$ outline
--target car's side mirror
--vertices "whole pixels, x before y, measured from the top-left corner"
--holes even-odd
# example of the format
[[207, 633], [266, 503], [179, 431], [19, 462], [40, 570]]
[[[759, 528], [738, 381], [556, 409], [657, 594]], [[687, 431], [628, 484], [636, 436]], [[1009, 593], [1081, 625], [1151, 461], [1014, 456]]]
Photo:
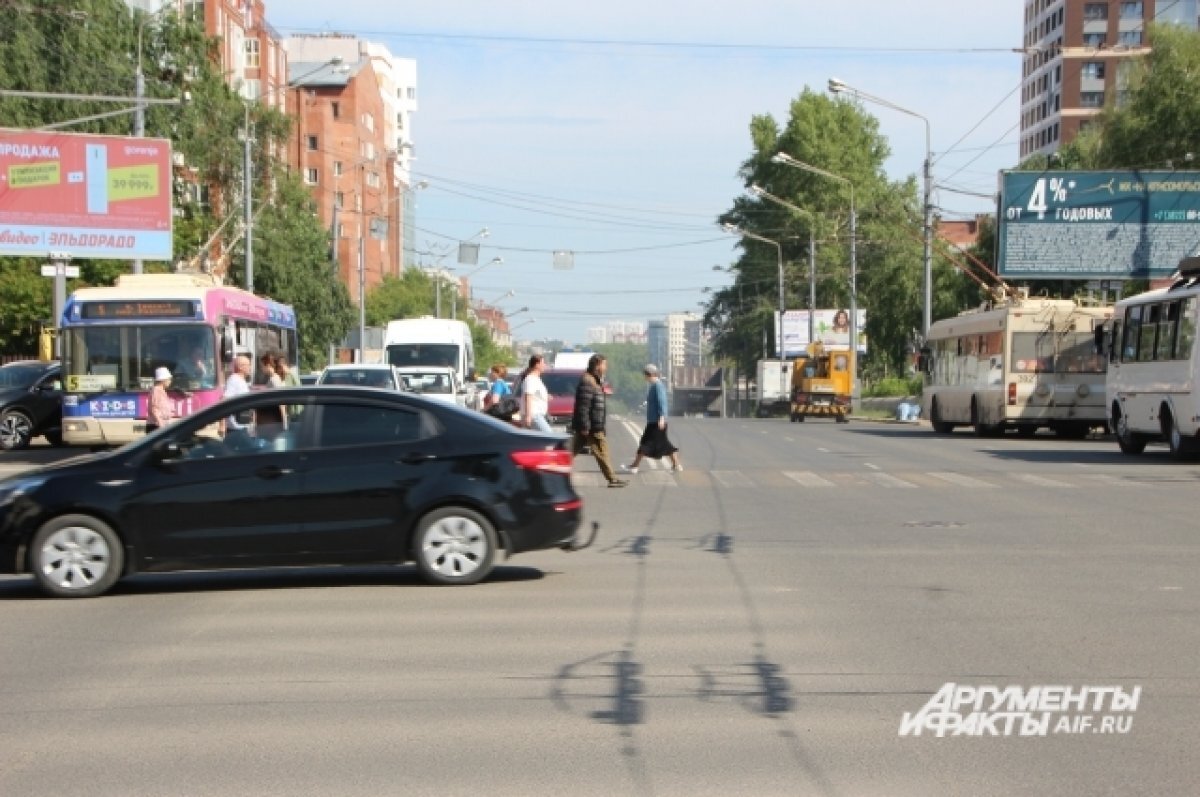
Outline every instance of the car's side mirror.
[[155, 446], [153, 452], [153, 456], [155, 463], [161, 466], [168, 466], [178, 462], [184, 458], [184, 453], [182, 448], [176, 440], [168, 440], [160, 443]]

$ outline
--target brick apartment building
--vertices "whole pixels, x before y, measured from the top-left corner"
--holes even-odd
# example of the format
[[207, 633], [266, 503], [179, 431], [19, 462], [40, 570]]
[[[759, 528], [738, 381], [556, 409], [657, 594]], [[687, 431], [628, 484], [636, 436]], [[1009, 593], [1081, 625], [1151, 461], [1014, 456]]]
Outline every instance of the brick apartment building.
[[363, 247], [364, 279], [367, 292], [387, 275], [399, 275], [402, 265], [399, 231], [401, 224], [401, 197], [390, 176], [394, 166], [394, 151], [389, 151], [384, 122], [385, 109], [375, 68], [369, 59], [353, 63], [319, 63], [292, 61], [289, 66], [293, 88], [289, 108], [295, 122], [296, 145], [289, 147], [288, 161], [312, 192], [323, 223], [334, 232], [340, 274], [356, 304], [359, 300], [359, 247]]
[[1132, 67], [1138, 58], [1148, 53], [1147, 31], [1150, 24], [1177, 24], [1195, 29], [1200, 21], [1199, 0], [1026, 0], [1024, 7], [1024, 46], [1020, 152], [1022, 160], [1036, 154], [1050, 154], [1072, 140], [1107, 104], [1121, 104]]

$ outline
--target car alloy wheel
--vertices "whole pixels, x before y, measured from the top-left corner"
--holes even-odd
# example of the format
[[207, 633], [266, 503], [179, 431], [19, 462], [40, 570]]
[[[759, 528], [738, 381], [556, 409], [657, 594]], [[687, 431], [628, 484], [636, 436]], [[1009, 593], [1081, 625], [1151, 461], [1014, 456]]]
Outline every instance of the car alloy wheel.
[[443, 584], [472, 584], [484, 578], [491, 570], [496, 548], [495, 533], [486, 519], [474, 511], [462, 508], [445, 508], [427, 515], [418, 526], [416, 558], [423, 575], [432, 582]]
[[0, 418], [0, 448], [7, 450], [18, 450], [26, 448], [29, 444], [32, 437], [33, 425], [29, 417], [20, 411], [9, 411]]
[[33, 538], [31, 546], [31, 568], [41, 587], [50, 594], [61, 597], [90, 597], [107, 591], [119, 578], [123, 561], [123, 550], [119, 538], [107, 525], [93, 518], [79, 515], [69, 515], [52, 520], [41, 528]]

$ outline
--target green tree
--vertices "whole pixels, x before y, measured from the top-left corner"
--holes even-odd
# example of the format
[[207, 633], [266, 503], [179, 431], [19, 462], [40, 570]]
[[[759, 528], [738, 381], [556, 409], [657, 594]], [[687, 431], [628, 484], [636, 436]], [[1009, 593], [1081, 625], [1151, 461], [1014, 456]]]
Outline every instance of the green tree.
[[[849, 303], [849, 193], [843, 184], [771, 161], [779, 151], [852, 181], [858, 207], [858, 306], [868, 311], [867, 333], [871, 342], [871, 360], [882, 366], [897, 367], [905, 357], [914, 331], [919, 327], [922, 310], [919, 204], [915, 181], [889, 182], [882, 165], [890, 152], [875, 120], [856, 103], [806, 89], [791, 104], [786, 126], [769, 115], [755, 116], [749, 124], [753, 151], [739, 171], [746, 186], [757, 185], [807, 211], [801, 215], [764, 199], [741, 195], [719, 220], [783, 244], [786, 303], [789, 309], [809, 307], [809, 237], [816, 239], [816, 307], [846, 307]], [[754, 373], [754, 362], [761, 357], [764, 331], [772, 344], [776, 335], [773, 311], [778, 306], [776, 249], [752, 240], [738, 241], [740, 255], [733, 265], [734, 285], [715, 293], [706, 311], [706, 323], [715, 330], [715, 351], [719, 356], [735, 360], [743, 373]]]
[[392, 320], [418, 317], [433, 314], [434, 297], [433, 292], [433, 281], [426, 272], [417, 269], [405, 269], [400, 277], [388, 276], [377, 286], [367, 293], [366, 318], [370, 326], [382, 326]]
[[254, 242], [256, 292], [295, 307], [301, 346], [300, 356], [302, 367], [313, 368], [327, 359], [329, 346], [342, 342], [358, 317], [346, 287], [337, 277], [336, 268], [329, 258], [329, 233], [317, 219], [315, 204], [305, 188], [294, 176], [280, 179], [272, 204], [261, 213], [257, 221]]
[[52, 296], [52, 280], [42, 277], [39, 268], [40, 261], [28, 258], [0, 258], [0, 353], [11, 355], [34, 355], [38, 352], [37, 343], [40, 330], [45, 323], [50, 320]]
[[607, 382], [613, 387], [613, 398], [627, 409], [637, 408], [645, 398], [647, 390], [643, 370], [649, 359], [648, 347], [643, 344], [627, 343], [598, 344], [594, 348], [596, 352], [604, 355], [608, 360]]

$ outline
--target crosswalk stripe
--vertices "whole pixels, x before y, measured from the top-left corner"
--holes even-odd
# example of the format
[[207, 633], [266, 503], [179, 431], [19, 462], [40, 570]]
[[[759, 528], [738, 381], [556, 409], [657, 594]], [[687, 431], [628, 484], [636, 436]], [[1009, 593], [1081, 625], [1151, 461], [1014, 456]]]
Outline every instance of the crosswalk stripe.
[[916, 485], [898, 478], [886, 473], [878, 472], [872, 472], [863, 474], [867, 480], [880, 487], [887, 488], [912, 489], [916, 488]]
[[835, 487], [834, 483], [825, 479], [811, 471], [797, 472], [787, 471], [784, 475], [804, 487]]
[[970, 488], [993, 488], [997, 486], [994, 484], [962, 474], [951, 472], [930, 472], [928, 475], [935, 478], [961, 487]]
[[1054, 488], [1074, 488], [1074, 485], [1061, 481], [1032, 474], [1019, 473], [1017, 474], [1012, 474], [1015, 479], [1022, 481], [1034, 486]]
[[730, 488], [737, 487], [749, 487], [753, 486], [753, 482], [743, 473], [739, 471], [711, 471], [710, 474], [722, 487]]

